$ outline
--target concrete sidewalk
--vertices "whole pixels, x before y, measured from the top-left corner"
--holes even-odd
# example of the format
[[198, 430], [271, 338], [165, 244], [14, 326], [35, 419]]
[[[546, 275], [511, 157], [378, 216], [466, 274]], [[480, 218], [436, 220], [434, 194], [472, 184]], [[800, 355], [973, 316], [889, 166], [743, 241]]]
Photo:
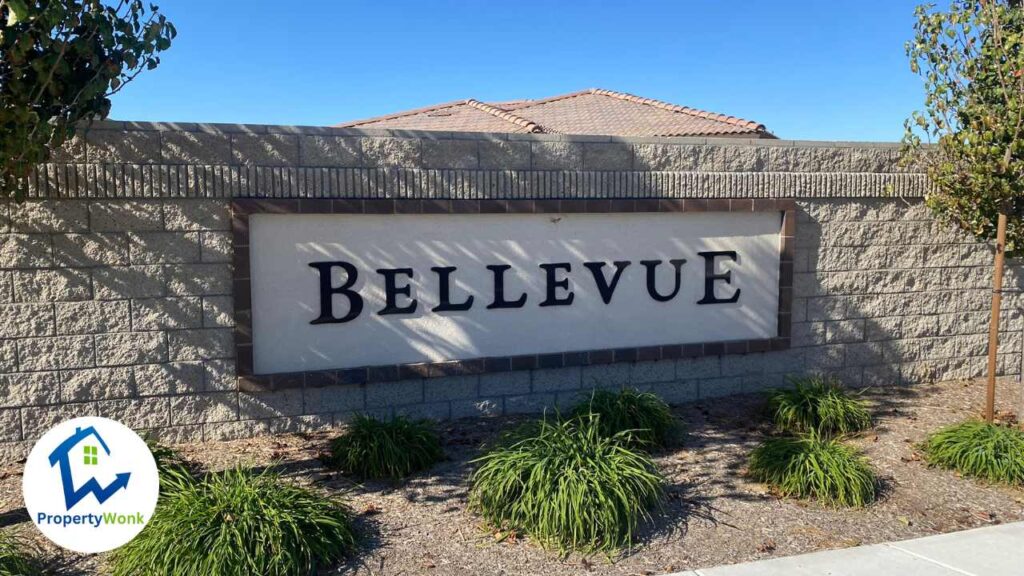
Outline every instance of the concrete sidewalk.
[[1024, 522], [1019, 522], [911, 540], [829, 551], [679, 573], [674, 576], [884, 576], [888, 575], [911, 576], [1019, 576], [1024, 574]]

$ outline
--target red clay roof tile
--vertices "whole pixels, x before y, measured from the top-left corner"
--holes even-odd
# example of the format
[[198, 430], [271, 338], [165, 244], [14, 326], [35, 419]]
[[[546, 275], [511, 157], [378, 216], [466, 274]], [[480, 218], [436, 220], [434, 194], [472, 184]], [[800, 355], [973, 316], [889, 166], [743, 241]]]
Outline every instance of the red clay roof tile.
[[364, 120], [344, 123], [338, 126], [354, 127], [483, 132], [550, 133], [628, 136], [736, 136], [760, 138], [774, 138], [762, 124], [729, 116], [677, 105], [657, 100], [604, 89], [591, 89], [537, 100], [520, 100], [486, 103], [471, 99], [432, 106]]

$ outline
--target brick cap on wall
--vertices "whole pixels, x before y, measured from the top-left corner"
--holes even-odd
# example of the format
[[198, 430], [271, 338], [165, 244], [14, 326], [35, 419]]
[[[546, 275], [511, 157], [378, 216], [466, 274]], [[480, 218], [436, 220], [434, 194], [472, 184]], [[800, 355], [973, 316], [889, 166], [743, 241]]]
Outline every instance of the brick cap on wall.
[[118, 122], [96, 122], [55, 152], [50, 163], [39, 166], [26, 180], [30, 198], [144, 198], [167, 197], [228, 198], [458, 198], [483, 199], [610, 198], [840, 198], [923, 197], [929, 190], [927, 178], [913, 167], [900, 165], [898, 145], [725, 138], [632, 138], [568, 135], [460, 133], [346, 128]]

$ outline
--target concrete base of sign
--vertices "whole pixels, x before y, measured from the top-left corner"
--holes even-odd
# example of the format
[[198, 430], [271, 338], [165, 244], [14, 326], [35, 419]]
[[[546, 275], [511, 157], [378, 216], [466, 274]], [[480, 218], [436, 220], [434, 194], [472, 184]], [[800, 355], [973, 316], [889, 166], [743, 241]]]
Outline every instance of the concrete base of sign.
[[818, 576], [827, 574], [833, 576], [878, 576], [898, 574], [904, 576], [1009, 576], [1020, 574], [1021, 569], [1019, 552], [1024, 543], [1024, 523], [1012, 523], [906, 541], [843, 549], [679, 573], [673, 576]]

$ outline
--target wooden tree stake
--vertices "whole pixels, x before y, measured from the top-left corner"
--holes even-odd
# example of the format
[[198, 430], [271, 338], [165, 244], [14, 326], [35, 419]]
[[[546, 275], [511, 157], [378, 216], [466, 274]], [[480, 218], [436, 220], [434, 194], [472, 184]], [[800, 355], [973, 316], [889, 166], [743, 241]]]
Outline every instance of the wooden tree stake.
[[988, 380], [985, 413], [985, 419], [990, 423], [994, 421], [996, 383], [997, 361], [997, 352], [999, 336], [999, 328], [1006, 240], [1007, 217], [1005, 213], [1000, 213], [998, 218], [994, 276], [994, 285], [992, 299], [991, 320], [989, 334], [988, 367]]

